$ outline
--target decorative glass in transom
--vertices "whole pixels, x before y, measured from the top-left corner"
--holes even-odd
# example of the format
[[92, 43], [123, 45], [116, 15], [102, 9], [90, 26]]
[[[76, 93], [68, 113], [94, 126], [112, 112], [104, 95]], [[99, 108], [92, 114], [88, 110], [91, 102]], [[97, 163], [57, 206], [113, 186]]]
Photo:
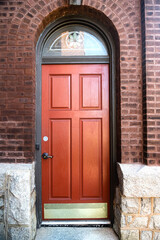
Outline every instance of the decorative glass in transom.
[[55, 56], [108, 56], [108, 54], [106, 46], [101, 36], [99, 35], [93, 30], [87, 27], [81, 26], [83, 25], [77, 25], [74, 24], [67, 26], [60, 29], [56, 31], [50, 36], [46, 42], [44, 47], [43, 54], [44, 57]]

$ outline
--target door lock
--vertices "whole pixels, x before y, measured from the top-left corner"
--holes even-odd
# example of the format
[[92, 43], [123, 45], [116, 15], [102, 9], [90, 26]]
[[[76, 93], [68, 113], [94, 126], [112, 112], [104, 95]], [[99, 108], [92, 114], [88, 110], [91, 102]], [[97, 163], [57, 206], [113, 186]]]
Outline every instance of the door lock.
[[43, 159], [53, 158], [53, 156], [49, 156], [48, 153], [43, 153], [42, 156]]

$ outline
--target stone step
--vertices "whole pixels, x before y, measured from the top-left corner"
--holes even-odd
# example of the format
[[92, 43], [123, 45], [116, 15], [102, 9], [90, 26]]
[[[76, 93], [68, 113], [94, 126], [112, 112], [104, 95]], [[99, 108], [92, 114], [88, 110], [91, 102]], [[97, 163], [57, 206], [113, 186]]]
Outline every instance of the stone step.
[[115, 233], [114, 232], [112, 228], [104, 227], [41, 227], [41, 228], [37, 230], [36, 240], [117, 240], [119, 239]]

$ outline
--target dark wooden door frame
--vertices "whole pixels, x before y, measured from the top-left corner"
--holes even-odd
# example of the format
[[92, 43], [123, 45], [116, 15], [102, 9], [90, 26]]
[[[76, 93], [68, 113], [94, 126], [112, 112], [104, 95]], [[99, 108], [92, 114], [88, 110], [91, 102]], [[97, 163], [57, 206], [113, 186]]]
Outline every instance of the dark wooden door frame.
[[[105, 63], [110, 63], [110, 155], [111, 187], [110, 186], [111, 192], [111, 209], [110, 207], [111, 223], [113, 224], [113, 203], [115, 188], [116, 171], [117, 153], [117, 132], [116, 127], [117, 129], [116, 98], [116, 74], [117, 70], [116, 63], [116, 49], [113, 37], [112, 36], [105, 27], [99, 24], [95, 21], [83, 17], [77, 16], [72, 16], [72, 18], [64, 17], [55, 21], [47, 26], [39, 38], [36, 48], [36, 144], [35, 142], [36, 150], [36, 166], [35, 170], [36, 172], [35, 179], [36, 177], [37, 207], [36, 211], [37, 215], [37, 227], [41, 227], [42, 217], [42, 212], [41, 189], [41, 75], [42, 53], [43, 47], [45, 42], [50, 35], [57, 29], [65, 25], [75, 23], [79, 24], [83, 24], [92, 28], [100, 34], [103, 38], [105, 42], [109, 52], [109, 59]], [[55, 64], [61, 64], [65, 63], [62, 58], [58, 63], [56, 60]], [[72, 63], [70, 64], [76, 63], [71, 60], [66, 63]], [[92, 62], [96, 63], [96, 58]], [[79, 63], [83, 63], [79, 59]], [[99, 59], [97, 63], [101, 63]], [[43, 58], [43, 65], [45, 60]], [[48, 64], [47, 60], [45, 64]]]

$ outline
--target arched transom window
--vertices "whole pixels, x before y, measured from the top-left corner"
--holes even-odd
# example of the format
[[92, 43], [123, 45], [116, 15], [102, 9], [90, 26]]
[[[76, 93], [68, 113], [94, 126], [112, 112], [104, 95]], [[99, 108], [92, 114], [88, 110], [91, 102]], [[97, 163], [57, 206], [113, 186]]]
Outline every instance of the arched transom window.
[[53, 32], [48, 38], [45, 43], [43, 50], [42, 57], [45, 58], [51, 58], [55, 57], [60, 58], [71, 56], [72, 57], [77, 57], [81, 58], [88, 57], [108, 57], [108, 51], [105, 43], [101, 36], [95, 31], [92, 29], [88, 27], [78, 24], [72, 24], [65, 26]]

